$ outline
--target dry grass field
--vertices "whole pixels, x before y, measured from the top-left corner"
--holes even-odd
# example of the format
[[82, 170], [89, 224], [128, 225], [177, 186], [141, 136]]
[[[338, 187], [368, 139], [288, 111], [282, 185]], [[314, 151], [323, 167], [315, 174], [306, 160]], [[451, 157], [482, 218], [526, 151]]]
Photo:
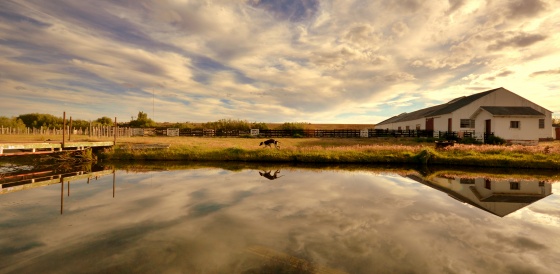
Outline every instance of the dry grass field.
[[[165, 137], [126, 137], [118, 138], [115, 148], [104, 152], [101, 157], [108, 160], [186, 161], [216, 161], [310, 163], [352, 163], [369, 164], [373, 163], [396, 164], [427, 164], [465, 166], [554, 169], [560, 169], [560, 141], [542, 142], [538, 146], [504, 145], [473, 145], [459, 144], [439, 150], [434, 149], [435, 144], [414, 138], [279, 138], [281, 149], [265, 148], [258, 144], [266, 138], [184, 137]], [[61, 141], [61, 136], [17, 135], [0, 135], [0, 143], [23, 141]], [[71, 137], [71, 141], [110, 141], [114, 138], [92, 138], [77, 135]], [[169, 145], [169, 149], [151, 149], [147, 146], [139, 146], [136, 144], [162, 144]]]

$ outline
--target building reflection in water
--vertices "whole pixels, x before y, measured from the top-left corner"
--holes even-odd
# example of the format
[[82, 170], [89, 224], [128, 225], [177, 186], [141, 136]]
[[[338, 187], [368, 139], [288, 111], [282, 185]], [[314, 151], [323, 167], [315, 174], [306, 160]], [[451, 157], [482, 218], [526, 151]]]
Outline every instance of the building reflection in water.
[[426, 185], [444, 192], [450, 196], [460, 201], [471, 205], [500, 217], [506, 216], [518, 210], [544, 198], [552, 194], [552, 188], [551, 183], [537, 180], [516, 180], [500, 179], [476, 178], [445, 176], [439, 176], [428, 179], [425, 179], [415, 175], [405, 176]]

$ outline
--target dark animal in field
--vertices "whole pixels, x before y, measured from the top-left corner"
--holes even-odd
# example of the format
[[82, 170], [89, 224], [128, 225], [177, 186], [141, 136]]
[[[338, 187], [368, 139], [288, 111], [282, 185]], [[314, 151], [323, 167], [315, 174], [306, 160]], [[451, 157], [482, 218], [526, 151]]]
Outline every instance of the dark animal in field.
[[270, 140], [267, 140], [263, 142], [261, 142], [259, 146], [265, 145], [264, 146], [264, 147], [268, 147], [267, 146], [271, 148], [272, 146], [270, 145], [274, 144], [276, 149], [280, 149], [279, 143], [280, 142], [273, 139], [268, 139]]
[[271, 170], [267, 172], [266, 171], [260, 172], [259, 170], [259, 174], [264, 177], [270, 180], [273, 180], [282, 177], [283, 175], [282, 176], [278, 176], [278, 172], [279, 173], [281, 172], [278, 170], [275, 171], [274, 174], [271, 174]]

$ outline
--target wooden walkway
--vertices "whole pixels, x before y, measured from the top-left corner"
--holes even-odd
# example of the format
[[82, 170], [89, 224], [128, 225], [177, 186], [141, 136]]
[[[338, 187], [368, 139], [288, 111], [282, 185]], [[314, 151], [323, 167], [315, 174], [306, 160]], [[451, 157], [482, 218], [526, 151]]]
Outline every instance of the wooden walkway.
[[0, 157], [5, 156], [23, 155], [42, 154], [47, 154], [59, 152], [64, 151], [71, 151], [82, 150], [92, 148], [101, 148], [112, 147], [115, 143], [111, 141], [101, 142], [86, 142], [88, 141], [71, 142], [69, 141], [64, 143], [58, 142], [20, 142], [0, 143]]

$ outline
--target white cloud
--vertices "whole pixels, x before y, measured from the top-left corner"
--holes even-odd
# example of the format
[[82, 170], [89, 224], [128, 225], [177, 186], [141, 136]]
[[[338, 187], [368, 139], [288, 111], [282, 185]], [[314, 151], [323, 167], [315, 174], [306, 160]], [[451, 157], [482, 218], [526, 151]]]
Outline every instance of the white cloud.
[[[336, 117], [343, 113], [352, 116], [346, 107], [368, 104], [373, 100], [388, 101], [400, 95], [415, 93], [424, 104], [445, 97], [451, 89], [458, 93], [470, 93], [480, 87], [493, 88], [503, 86], [533, 101], [538, 100], [522, 89], [529, 88], [547, 96], [558, 89], [548, 81], [556, 75], [537, 72], [556, 70], [560, 62], [557, 45], [560, 37], [554, 30], [560, 26], [560, 6], [558, 1], [467, 1], [453, 0], [443, 5], [440, 1], [288, 1], [270, 2], [248, 1], [144, 1], [132, 4], [100, 2], [96, 4], [68, 1], [62, 3], [26, 2], [16, 0], [0, 4], [6, 15], [0, 26], [0, 91], [13, 97], [20, 93], [13, 88], [19, 86], [41, 91], [47, 84], [58, 95], [43, 94], [45, 103], [33, 102], [38, 109], [50, 109], [49, 102], [58, 100], [70, 91], [102, 99], [107, 94], [144, 97], [150, 94], [150, 88], [158, 88], [160, 108], [178, 111], [158, 115], [162, 120], [173, 121], [180, 117], [188, 116], [201, 122], [244, 113], [247, 119], [265, 121], [280, 119], [290, 121], [304, 117]], [[122, 107], [108, 100], [104, 109], [127, 118], [136, 113], [123, 113], [139, 106]], [[386, 117], [409, 110], [404, 104], [400, 109], [385, 109]], [[560, 111], [557, 102], [546, 102], [548, 109]], [[230, 93], [230, 105], [225, 107], [220, 99]], [[23, 114], [12, 108], [1, 115]], [[90, 115], [105, 116], [96, 109]], [[395, 88], [404, 84], [407, 90]], [[507, 76], [499, 72], [511, 71]], [[424, 94], [440, 95], [428, 97]], [[203, 101], [208, 105], [196, 104]]]

